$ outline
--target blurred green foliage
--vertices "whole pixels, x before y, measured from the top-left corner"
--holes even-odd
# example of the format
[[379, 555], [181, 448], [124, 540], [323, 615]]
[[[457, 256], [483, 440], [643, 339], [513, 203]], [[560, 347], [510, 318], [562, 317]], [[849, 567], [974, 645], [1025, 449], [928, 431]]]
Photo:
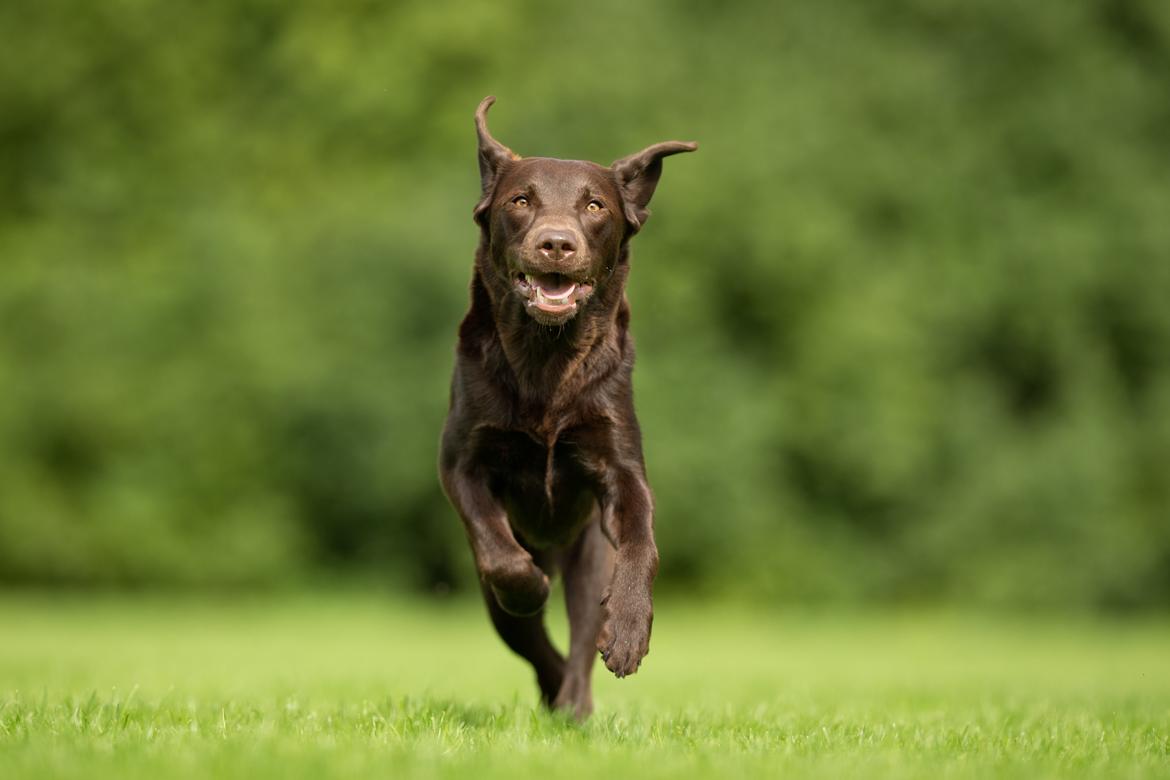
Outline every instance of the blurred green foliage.
[[471, 113], [483, 94], [498, 94], [492, 131], [518, 153], [609, 160], [668, 137], [701, 142], [699, 154], [668, 160], [653, 219], [635, 242], [631, 290], [639, 357], [636, 379], [667, 586], [778, 599], [943, 599], [1036, 606], [1130, 607], [1170, 604], [1170, 7], [1160, 0], [739, 3], [603, 2], [556, 8], [529, 0], [317, 4], [254, 0], [192, 3], [119, 0], [104, 3], [14, 2], [0, 12], [0, 483], [0, 582], [261, 585], [327, 570], [371, 570], [409, 588], [468, 585], [473, 577], [459, 524], [438, 489], [433, 465], [476, 234], [469, 212], [478, 192]]

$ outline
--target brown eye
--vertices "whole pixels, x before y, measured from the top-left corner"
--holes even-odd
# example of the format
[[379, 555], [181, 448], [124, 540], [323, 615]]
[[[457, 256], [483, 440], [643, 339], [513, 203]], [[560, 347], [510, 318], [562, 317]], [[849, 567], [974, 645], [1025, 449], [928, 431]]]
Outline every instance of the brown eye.
[[525, 207], [529, 205], [529, 201], [527, 197], [523, 195], [518, 195], [512, 199], [511, 203], [516, 206], [521, 207]]
[[603, 209], [603, 204], [598, 200], [591, 200], [587, 205], [587, 211], [592, 212], [598, 212]]

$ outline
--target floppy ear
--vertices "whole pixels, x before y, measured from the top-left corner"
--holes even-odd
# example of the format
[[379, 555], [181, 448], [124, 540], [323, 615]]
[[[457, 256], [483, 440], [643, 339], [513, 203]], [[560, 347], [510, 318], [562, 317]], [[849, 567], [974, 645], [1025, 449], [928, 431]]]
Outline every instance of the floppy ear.
[[489, 207], [499, 173], [507, 162], [520, 159], [520, 157], [492, 137], [487, 127], [486, 117], [488, 109], [495, 103], [495, 96], [488, 96], [483, 99], [476, 110], [475, 119], [478, 141], [478, 161], [481, 177], [482, 195], [473, 212], [474, 219], [479, 222]]
[[623, 198], [625, 217], [631, 228], [631, 234], [636, 233], [649, 216], [647, 206], [653, 195], [662, 172], [662, 158], [673, 154], [695, 151], [699, 146], [693, 142], [669, 141], [653, 145], [637, 153], [614, 162], [611, 167], [616, 177]]

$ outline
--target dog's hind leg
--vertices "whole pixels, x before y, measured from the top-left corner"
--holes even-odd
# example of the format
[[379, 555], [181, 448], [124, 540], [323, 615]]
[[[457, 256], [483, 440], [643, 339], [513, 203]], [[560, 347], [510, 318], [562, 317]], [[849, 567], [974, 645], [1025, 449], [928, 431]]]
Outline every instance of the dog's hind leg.
[[529, 662], [534, 667], [543, 705], [551, 707], [564, 678], [565, 660], [552, 644], [544, 625], [543, 610], [533, 615], [521, 616], [510, 614], [501, 608], [490, 585], [484, 584], [482, 590], [492, 623], [505, 644], [514, 652]]
[[600, 603], [605, 589], [612, 577], [614, 564], [614, 550], [602, 532], [596, 512], [595, 519], [585, 529], [566, 553], [562, 562], [566, 603], [570, 624], [570, 648], [563, 681], [553, 703], [554, 708], [566, 711], [583, 722], [592, 712], [591, 674], [597, 653], [596, 644], [602, 621], [602, 607]]

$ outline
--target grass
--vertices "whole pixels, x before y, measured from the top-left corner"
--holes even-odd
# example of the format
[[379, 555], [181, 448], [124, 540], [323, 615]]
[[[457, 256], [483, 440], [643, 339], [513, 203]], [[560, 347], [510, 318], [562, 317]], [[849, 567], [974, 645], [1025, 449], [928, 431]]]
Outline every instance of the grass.
[[1013, 619], [945, 614], [814, 614], [663, 601], [656, 616], [653, 650], [639, 674], [621, 682], [597, 673], [598, 712], [583, 728], [535, 709], [531, 674], [495, 640], [478, 605], [456, 602], [414, 603], [365, 596], [333, 595], [221, 600], [151, 597], [54, 598], [39, 596], [0, 596], [0, 777], [306, 777], [596, 777], [627, 770], [637, 777], [726, 776], [868, 776], [928, 778], [1006, 777], [1170, 777], [1170, 624], [1161, 621], [1103, 622], [1084, 619]]

